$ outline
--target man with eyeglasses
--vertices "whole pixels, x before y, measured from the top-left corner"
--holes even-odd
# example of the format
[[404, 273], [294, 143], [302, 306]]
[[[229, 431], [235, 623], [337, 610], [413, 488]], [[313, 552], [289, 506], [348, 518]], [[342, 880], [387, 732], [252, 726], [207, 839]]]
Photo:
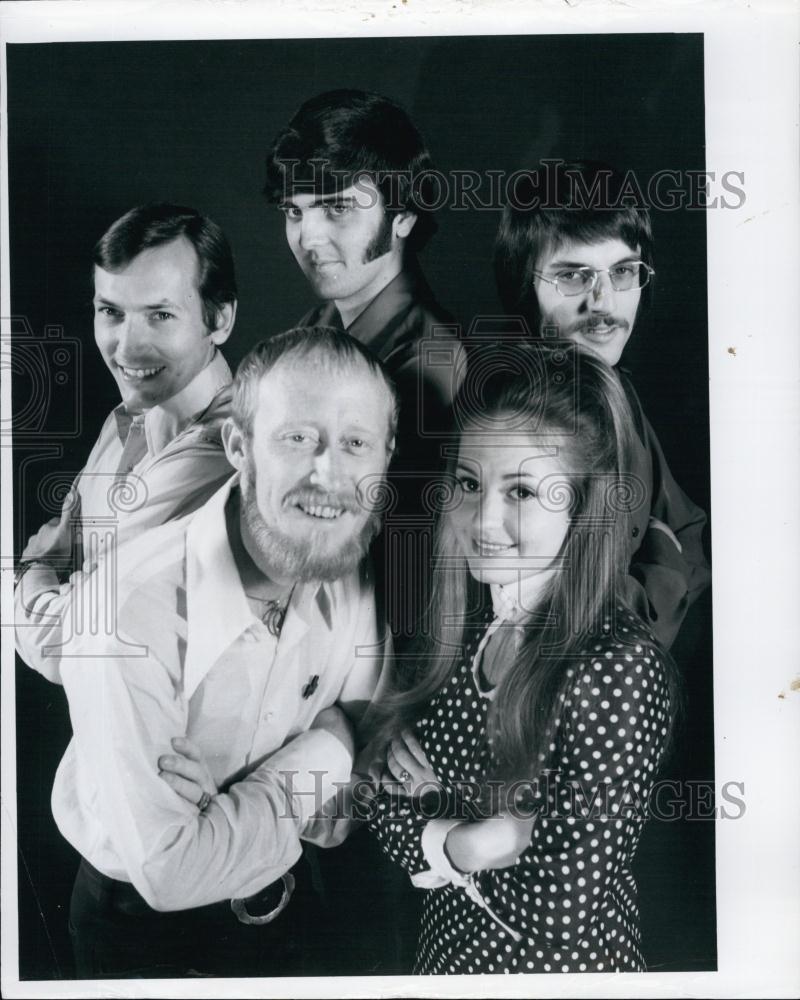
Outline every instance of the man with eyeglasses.
[[[654, 275], [652, 234], [648, 210], [624, 198], [624, 176], [603, 164], [546, 162], [515, 186], [514, 200], [505, 207], [495, 246], [495, 276], [505, 312], [524, 317], [534, 335], [559, 337], [578, 343], [598, 354], [611, 366], [617, 366], [640, 313], [647, 307]], [[710, 583], [710, 570], [703, 550], [702, 535], [707, 519], [705, 513], [690, 501], [673, 479], [659, 442], [627, 374], [616, 368], [635, 417], [634, 452], [630, 471], [643, 483], [645, 498], [631, 518], [632, 558], [626, 598], [667, 648], [674, 642], [689, 606]]]

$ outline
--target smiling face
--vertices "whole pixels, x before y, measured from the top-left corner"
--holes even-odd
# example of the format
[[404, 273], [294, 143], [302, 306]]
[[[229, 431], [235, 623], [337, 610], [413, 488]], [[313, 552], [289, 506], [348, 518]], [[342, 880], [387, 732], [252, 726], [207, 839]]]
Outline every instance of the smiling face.
[[203, 303], [197, 284], [198, 261], [195, 249], [184, 236], [143, 251], [119, 271], [110, 272], [96, 265], [94, 275], [94, 327], [96, 343], [119, 388], [122, 399], [131, 412], [142, 411], [165, 402], [185, 388], [213, 357], [215, 346], [224, 342], [230, 334], [235, 310], [232, 304], [222, 307], [218, 329], [207, 330], [203, 318]]
[[294, 256], [317, 295], [326, 300], [334, 300], [346, 325], [401, 271], [404, 240], [413, 228], [415, 217], [408, 213], [387, 215], [382, 197], [373, 182], [362, 176], [356, 184], [334, 195], [294, 194], [286, 199], [281, 206], [286, 218], [286, 237]]
[[386, 472], [390, 455], [388, 436], [392, 402], [385, 384], [365, 368], [348, 365], [336, 370], [329, 362], [313, 355], [279, 361], [260, 381], [251, 439], [229, 422], [224, 439], [229, 460], [241, 473], [242, 512], [240, 530], [245, 547], [258, 568], [273, 581], [290, 584], [300, 580], [337, 579], [357, 566], [380, 525], [380, 518], [367, 501]]
[[539, 438], [501, 446], [481, 442], [481, 436], [467, 433], [462, 436], [456, 470], [461, 496], [459, 505], [451, 514], [451, 523], [472, 575], [482, 583], [508, 585], [538, 575], [543, 586], [551, 576], [553, 560], [559, 555], [569, 528], [569, 512], [551, 498], [560, 494], [555, 484], [563, 484], [569, 472], [563, 461], [563, 437], [545, 441]]
[[[542, 333], [545, 327], [557, 327], [559, 336], [573, 341], [591, 349], [610, 365], [616, 365], [632, 332], [641, 297], [641, 290], [614, 291], [607, 273], [599, 273], [593, 289], [582, 294], [565, 297], [550, 283], [539, 277], [535, 277], [535, 289], [542, 318]], [[535, 270], [549, 278], [578, 267], [587, 266], [603, 271], [623, 263], [641, 259], [639, 248], [632, 248], [620, 239], [609, 239], [595, 244], [565, 242], [548, 249], [537, 260]]]

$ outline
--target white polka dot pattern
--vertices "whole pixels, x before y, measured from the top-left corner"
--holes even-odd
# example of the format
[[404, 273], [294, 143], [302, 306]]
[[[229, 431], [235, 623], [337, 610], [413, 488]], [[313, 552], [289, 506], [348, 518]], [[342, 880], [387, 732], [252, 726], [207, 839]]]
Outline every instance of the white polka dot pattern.
[[[637, 891], [630, 867], [646, 815], [648, 799], [668, 733], [668, 693], [659, 651], [643, 625], [626, 610], [618, 609], [615, 626], [621, 638], [599, 637], [585, 657], [569, 668], [570, 683], [553, 729], [552, 754], [539, 781], [539, 812], [529, 845], [513, 867], [476, 873], [475, 883], [492, 912], [523, 936], [518, 943], [456, 885], [427, 890], [415, 968], [418, 973], [469, 973], [643, 970], [639, 941]], [[485, 730], [488, 702], [477, 693], [469, 666], [481, 633], [471, 641], [464, 662], [433, 700], [416, 733], [438, 777], [451, 788], [466, 780], [480, 779], [486, 772]], [[381, 794], [371, 827], [389, 856], [413, 874], [428, 869], [420, 847], [421, 832], [430, 815], [421, 816], [404, 800]]]

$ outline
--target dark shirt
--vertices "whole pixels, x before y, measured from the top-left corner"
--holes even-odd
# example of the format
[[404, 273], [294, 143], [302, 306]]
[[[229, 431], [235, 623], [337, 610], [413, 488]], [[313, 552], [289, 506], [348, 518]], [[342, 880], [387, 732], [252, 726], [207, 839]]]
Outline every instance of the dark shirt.
[[[382, 290], [347, 328], [347, 332], [371, 350], [386, 366], [400, 393], [402, 408], [402, 422], [419, 437], [424, 438], [428, 432], [437, 433], [464, 375], [467, 357], [457, 335], [455, 321], [436, 301], [418, 265], [414, 263], [407, 267]], [[341, 317], [333, 300], [318, 305], [303, 316], [298, 326], [322, 325], [345, 329]], [[421, 409], [408, 404], [422, 402]]]
[[[399, 651], [418, 630], [426, 610], [436, 499], [431, 487], [443, 464], [442, 447], [449, 435], [452, 401], [466, 373], [466, 354], [452, 317], [437, 303], [416, 261], [412, 262], [378, 294], [347, 328], [347, 332], [369, 348], [386, 366], [397, 387], [400, 400], [400, 416], [395, 453], [389, 475], [390, 495], [385, 513], [383, 543], [375, 553], [378, 573], [385, 573], [385, 586], [380, 588], [386, 600], [385, 610]], [[324, 325], [344, 329], [342, 319], [332, 300], [315, 307], [299, 321], [302, 326]]]
[[[631, 472], [645, 485], [646, 499], [633, 514], [631, 527], [634, 548], [628, 580], [627, 604], [648, 624], [663, 647], [669, 648], [674, 641], [689, 607], [711, 582], [710, 569], [703, 550], [702, 534], [707, 521], [706, 514], [687, 497], [673, 477], [654, 430], [644, 414], [640, 401], [626, 371], [617, 369], [634, 416], [636, 431]], [[680, 544], [680, 550], [666, 532], [652, 525], [651, 517], [668, 526]]]
[[[370, 303], [346, 329], [384, 363], [396, 385], [400, 401], [398, 435], [389, 477], [390, 498], [385, 511], [383, 533], [373, 546], [379, 619], [388, 620], [394, 639], [396, 670], [411, 669], [410, 643], [424, 625], [428, 602], [435, 505], [430, 489], [442, 466], [442, 449], [450, 424], [450, 407], [466, 371], [466, 355], [451, 317], [436, 301], [416, 261], [411, 261]], [[306, 849], [306, 855], [324, 886], [334, 916], [326, 930], [331, 957], [326, 970], [341, 974], [363, 971], [387, 975], [410, 973], [419, 922], [419, 897], [403, 874], [383, 859], [377, 845], [361, 830], [333, 854]], [[322, 325], [345, 328], [333, 301], [317, 305], [299, 321], [302, 326]], [[353, 894], [352, 887], [367, 868], [372, 873], [361, 894]], [[348, 960], [341, 966], [341, 955], [351, 956], [356, 942], [361, 967]]]

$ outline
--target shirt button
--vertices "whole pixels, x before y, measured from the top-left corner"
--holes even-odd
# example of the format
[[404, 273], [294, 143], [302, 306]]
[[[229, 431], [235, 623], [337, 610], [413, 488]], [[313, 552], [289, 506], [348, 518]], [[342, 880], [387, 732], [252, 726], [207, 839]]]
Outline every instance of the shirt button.
[[634, 538], [638, 537], [639, 533], [640, 533], [640, 529], [637, 526], [632, 529], [632, 535]]
[[271, 722], [274, 716], [274, 712], [270, 711], [264, 713], [263, 718], [264, 722]]

